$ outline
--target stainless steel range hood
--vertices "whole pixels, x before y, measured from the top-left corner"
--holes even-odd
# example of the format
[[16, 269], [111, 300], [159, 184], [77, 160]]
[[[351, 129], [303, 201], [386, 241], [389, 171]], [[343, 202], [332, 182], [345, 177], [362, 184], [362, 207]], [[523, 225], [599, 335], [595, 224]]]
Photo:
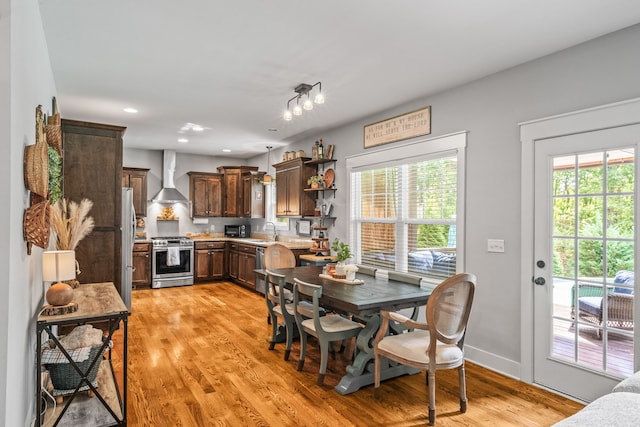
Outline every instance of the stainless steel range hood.
[[184, 203], [188, 204], [190, 201], [175, 188], [174, 179], [176, 160], [176, 155], [175, 151], [169, 150], [163, 150], [163, 178], [162, 182], [163, 188], [152, 198], [152, 202], [172, 204], [175, 203]]

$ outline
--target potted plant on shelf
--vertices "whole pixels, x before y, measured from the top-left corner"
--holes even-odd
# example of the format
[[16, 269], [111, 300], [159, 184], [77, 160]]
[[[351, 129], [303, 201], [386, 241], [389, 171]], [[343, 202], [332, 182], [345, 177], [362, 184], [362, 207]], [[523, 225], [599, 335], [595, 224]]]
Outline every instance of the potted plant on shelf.
[[324, 182], [323, 177], [320, 175], [313, 175], [315, 176], [311, 176], [308, 180], [308, 184], [312, 189], [316, 189], [320, 187]]
[[336, 262], [336, 275], [341, 276], [346, 276], [345, 267], [345, 262], [352, 256], [349, 245], [343, 242], [337, 238], [332, 242], [331, 249], [335, 252]]

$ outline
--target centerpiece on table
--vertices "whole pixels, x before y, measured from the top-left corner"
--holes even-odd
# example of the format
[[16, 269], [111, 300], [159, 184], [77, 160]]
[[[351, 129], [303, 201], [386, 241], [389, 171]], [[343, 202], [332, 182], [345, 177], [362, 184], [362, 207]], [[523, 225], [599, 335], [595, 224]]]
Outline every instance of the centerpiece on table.
[[347, 243], [343, 242], [336, 238], [331, 245], [331, 249], [335, 252], [336, 264], [334, 277], [343, 279], [347, 278], [347, 272], [345, 269], [347, 260], [352, 257], [349, 245]]

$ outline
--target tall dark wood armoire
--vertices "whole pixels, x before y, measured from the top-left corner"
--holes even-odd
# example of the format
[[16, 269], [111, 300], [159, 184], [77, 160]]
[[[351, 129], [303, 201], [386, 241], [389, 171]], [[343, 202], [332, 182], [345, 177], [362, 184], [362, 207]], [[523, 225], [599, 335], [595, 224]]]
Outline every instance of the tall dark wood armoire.
[[79, 202], [85, 197], [94, 203], [89, 215], [94, 218], [95, 226], [92, 232], [79, 243], [75, 255], [82, 273], [76, 277], [82, 283], [113, 282], [120, 293], [121, 289], [121, 222], [123, 138], [125, 127], [92, 123], [62, 119], [63, 143], [63, 193], [66, 200]]

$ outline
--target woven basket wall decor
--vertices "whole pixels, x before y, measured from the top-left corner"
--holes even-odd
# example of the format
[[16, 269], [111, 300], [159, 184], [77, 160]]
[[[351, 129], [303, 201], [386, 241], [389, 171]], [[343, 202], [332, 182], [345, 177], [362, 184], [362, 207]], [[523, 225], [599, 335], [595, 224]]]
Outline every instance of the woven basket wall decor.
[[42, 111], [42, 107], [38, 106], [36, 110], [36, 144], [25, 147], [24, 156], [24, 179], [26, 188], [32, 192], [34, 192], [47, 199], [48, 197], [49, 162], [46, 135], [44, 129], [44, 117]]
[[23, 219], [24, 239], [30, 244], [46, 249], [49, 245], [50, 231], [50, 205], [48, 199], [44, 199], [41, 201], [33, 204], [25, 210]]

